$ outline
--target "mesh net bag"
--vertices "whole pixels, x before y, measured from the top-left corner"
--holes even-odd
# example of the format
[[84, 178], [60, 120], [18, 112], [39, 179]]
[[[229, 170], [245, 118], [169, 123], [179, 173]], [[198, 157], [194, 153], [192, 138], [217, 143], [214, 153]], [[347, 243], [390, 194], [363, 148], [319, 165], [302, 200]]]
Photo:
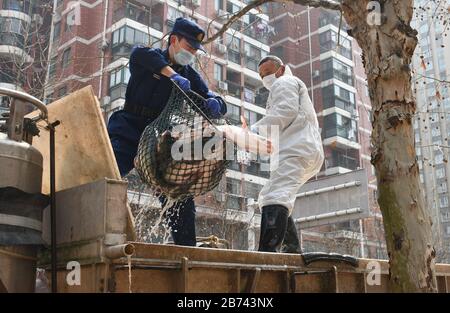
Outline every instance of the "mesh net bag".
[[216, 127], [216, 125], [223, 125], [227, 122], [222, 119], [209, 119], [206, 115], [205, 99], [193, 92], [185, 93], [176, 86], [174, 86], [166, 106], [158, 118], [148, 125], [141, 136], [135, 161], [135, 167], [142, 180], [155, 190], [173, 199], [182, 200], [188, 197], [201, 195], [215, 188], [219, 183], [227, 167], [228, 163], [225, 153], [227, 141]]

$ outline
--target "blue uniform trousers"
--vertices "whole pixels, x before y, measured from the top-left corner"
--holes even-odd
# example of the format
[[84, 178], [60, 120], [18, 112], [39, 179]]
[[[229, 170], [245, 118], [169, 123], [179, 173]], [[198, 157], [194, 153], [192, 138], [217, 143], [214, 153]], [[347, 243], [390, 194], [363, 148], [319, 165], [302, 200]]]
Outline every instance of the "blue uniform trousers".
[[[130, 172], [134, 167], [134, 159], [137, 153], [137, 149], [142, 132], [151, 121], [149, 120], [124, 111], [120, 111], [113, 113], [108, 124], [108, 131], [120, 173], [123, 177]], [[195, 215], [195, 204], [193, 198], [190, 198], [176, 203], [166, 211], [166, 216], [168, 224], [171, 229], [171, 234], [175, 244], [177, 245], [192, 246], [196, 246]], [[167, 199], [163, 196], [159, 198], [162, 204], [166, 203]]]

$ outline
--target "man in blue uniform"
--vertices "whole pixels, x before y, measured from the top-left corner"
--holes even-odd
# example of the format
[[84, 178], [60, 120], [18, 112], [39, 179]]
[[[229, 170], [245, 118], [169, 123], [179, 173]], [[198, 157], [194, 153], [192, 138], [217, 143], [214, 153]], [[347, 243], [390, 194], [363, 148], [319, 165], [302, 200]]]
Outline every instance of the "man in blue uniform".
[[[197, 50], [202, 48], [201, 43], [206, 33], [195, 23], [183, 18], [178, 18], [169, 37], [169, 47], [165, 50], [149, 48], [140, 46], [134, 47], [131, 53], [129, 65], [131, 75], [127, 87], [124, 109], [116, 112], [111, 117], [108, 124], [108, 131], [121, 175], [125, 176], [134, 167], [133, 163], [141, 135], [147, 125], [158, 117], [163, 110], [169, 98], [174, 82], [185, 92], [192, 90], [206, 98], [206, 114], [213, 118], [219, 118], [226, 113], [226, 104], [223, 99], [210, 91], [201, 76], [190, 66], [194, 61]], [[171, 229], [174, 243], [178, 245], [196, 246], [195, 221], [195, 202], [190, 198], [174, 205], [169, 211], [169, 225]]]

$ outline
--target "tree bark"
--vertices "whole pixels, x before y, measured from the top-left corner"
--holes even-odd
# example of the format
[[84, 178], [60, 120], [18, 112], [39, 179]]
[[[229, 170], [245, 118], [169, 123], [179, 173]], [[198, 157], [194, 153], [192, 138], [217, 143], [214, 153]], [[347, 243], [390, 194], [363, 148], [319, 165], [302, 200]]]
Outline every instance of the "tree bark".
[[435, 292], [437, 287], [435, 272], [435, 251], [432, 243], [431, 220], [429, 213], [424, 204], [424, 199], [419, 178], [419, 170], [415, 152], [412, 120], [416, 110], [416, 106], [411, 87], [411, 59], [417, 43], [417, 32], [410, 27], [413, 10], [413, 0], [393, 0], [379, 1], [383, 7], [381, 25], [370, 26], [367, 22], [367, 10], [368, 0], [344, 0], [342, 4], [343, 13], [346, 21], [351, 28], [351, 34], [357, 41], [363, 52], [363, 61], [367, 77], [373, 114], [372, 127], [372, 163], [375, 167], [378, 184], [378, 201], [383, 217], [390, 267], [390, 289], [394, 292]]

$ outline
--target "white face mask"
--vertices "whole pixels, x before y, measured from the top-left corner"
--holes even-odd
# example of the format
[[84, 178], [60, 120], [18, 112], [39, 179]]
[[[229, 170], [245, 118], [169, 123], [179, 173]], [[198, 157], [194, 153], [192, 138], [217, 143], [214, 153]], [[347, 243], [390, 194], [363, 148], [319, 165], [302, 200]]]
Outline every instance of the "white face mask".
[[[174, 59], [177, 63], [178, 64], [183, 66], [187, 65], [192, 64], [195, 58], [196, 57], [185, 49], [180, 47], [180, 51], [174, 54]], [[178, 44], [179, 46], [179, 41]]]
[[266, 89], [270, 90], [272, 86], [275, 82], [277, 78], [276, 77], [276, 73], [273, 73], [273, 74], [265, 76], [263, 79], [263, 84]]

